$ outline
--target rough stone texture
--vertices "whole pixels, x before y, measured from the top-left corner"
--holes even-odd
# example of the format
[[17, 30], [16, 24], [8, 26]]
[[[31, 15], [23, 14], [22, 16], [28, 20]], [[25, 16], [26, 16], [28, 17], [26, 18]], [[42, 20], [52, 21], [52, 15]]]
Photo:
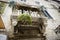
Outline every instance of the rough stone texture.
[[[50, 26], [46, 26], [49, 28], [47, 28], [46, 37], [49, 39], [47, 40], [55, 40], [55, 38], [53, 39], [52, 38], [57, 36], [55, 35], [54, 31], [50, 28], [54, 28], [54, 29], [60, 24], [58, 23], [59, 21], [60, 23], [60, 18], [59, 20], [60, 16], [58, 15], [60, 15], [57, 10], [53, 9], [49, 9], [53, 6], [50, 5], [50, 3], [42, 1], [39, 0], [41, 5], [45, 5], [43, 6], [47, 7], [47, 10], [54, 19], [56, 22], [54, 23], [50, 21], [51, 22], [47, 22], [50, 23], [48, 25]], [[12, 30], [10, 24], [10, 20], [11, 8], [7, 7], [6, 6], [6, 10], [4, 11], [6, 11], [4, 15], [2, 15], [2, 18], [7, 31], [9, 31], [9, 33], [12, 33]], [[32, 5], [33, 3], [32, 1], [32, 3], [30, 2]], [[56, 21], [58, 20], [58, 22]], [[8, 9], [8, 10], [7, 11], [7, 9]], [[54, 35], [54, 36], [53, 37], [53, 35]]]

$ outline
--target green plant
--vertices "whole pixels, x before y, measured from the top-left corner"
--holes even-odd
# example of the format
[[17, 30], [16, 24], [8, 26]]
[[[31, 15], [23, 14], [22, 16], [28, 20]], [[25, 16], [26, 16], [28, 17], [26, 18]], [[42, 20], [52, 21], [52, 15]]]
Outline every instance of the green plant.
[[0, 13], [1, 15], [4, 11], [5, 7], [5, 3], [0, 2]]
[[18, 16], [18, 21], [22, 21], [23, 24], [31, 24], [32, 23], [32, 19], [30, 15], [26, 14], [22, 14]]

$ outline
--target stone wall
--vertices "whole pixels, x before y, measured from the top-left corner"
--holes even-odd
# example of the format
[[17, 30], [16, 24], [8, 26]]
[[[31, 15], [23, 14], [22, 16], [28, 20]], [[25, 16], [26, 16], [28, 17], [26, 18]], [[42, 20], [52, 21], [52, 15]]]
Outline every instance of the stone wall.
[[6, 30], [8, 35], [12, 35], [13, 33], [13, 27], [12, 29], [10, 17], [12, 13], [12, 7], [9, 7], [8, 4], [7, 5], [4, 12], [2, 16], [1, 16], [4, 23], [5, 27]]

